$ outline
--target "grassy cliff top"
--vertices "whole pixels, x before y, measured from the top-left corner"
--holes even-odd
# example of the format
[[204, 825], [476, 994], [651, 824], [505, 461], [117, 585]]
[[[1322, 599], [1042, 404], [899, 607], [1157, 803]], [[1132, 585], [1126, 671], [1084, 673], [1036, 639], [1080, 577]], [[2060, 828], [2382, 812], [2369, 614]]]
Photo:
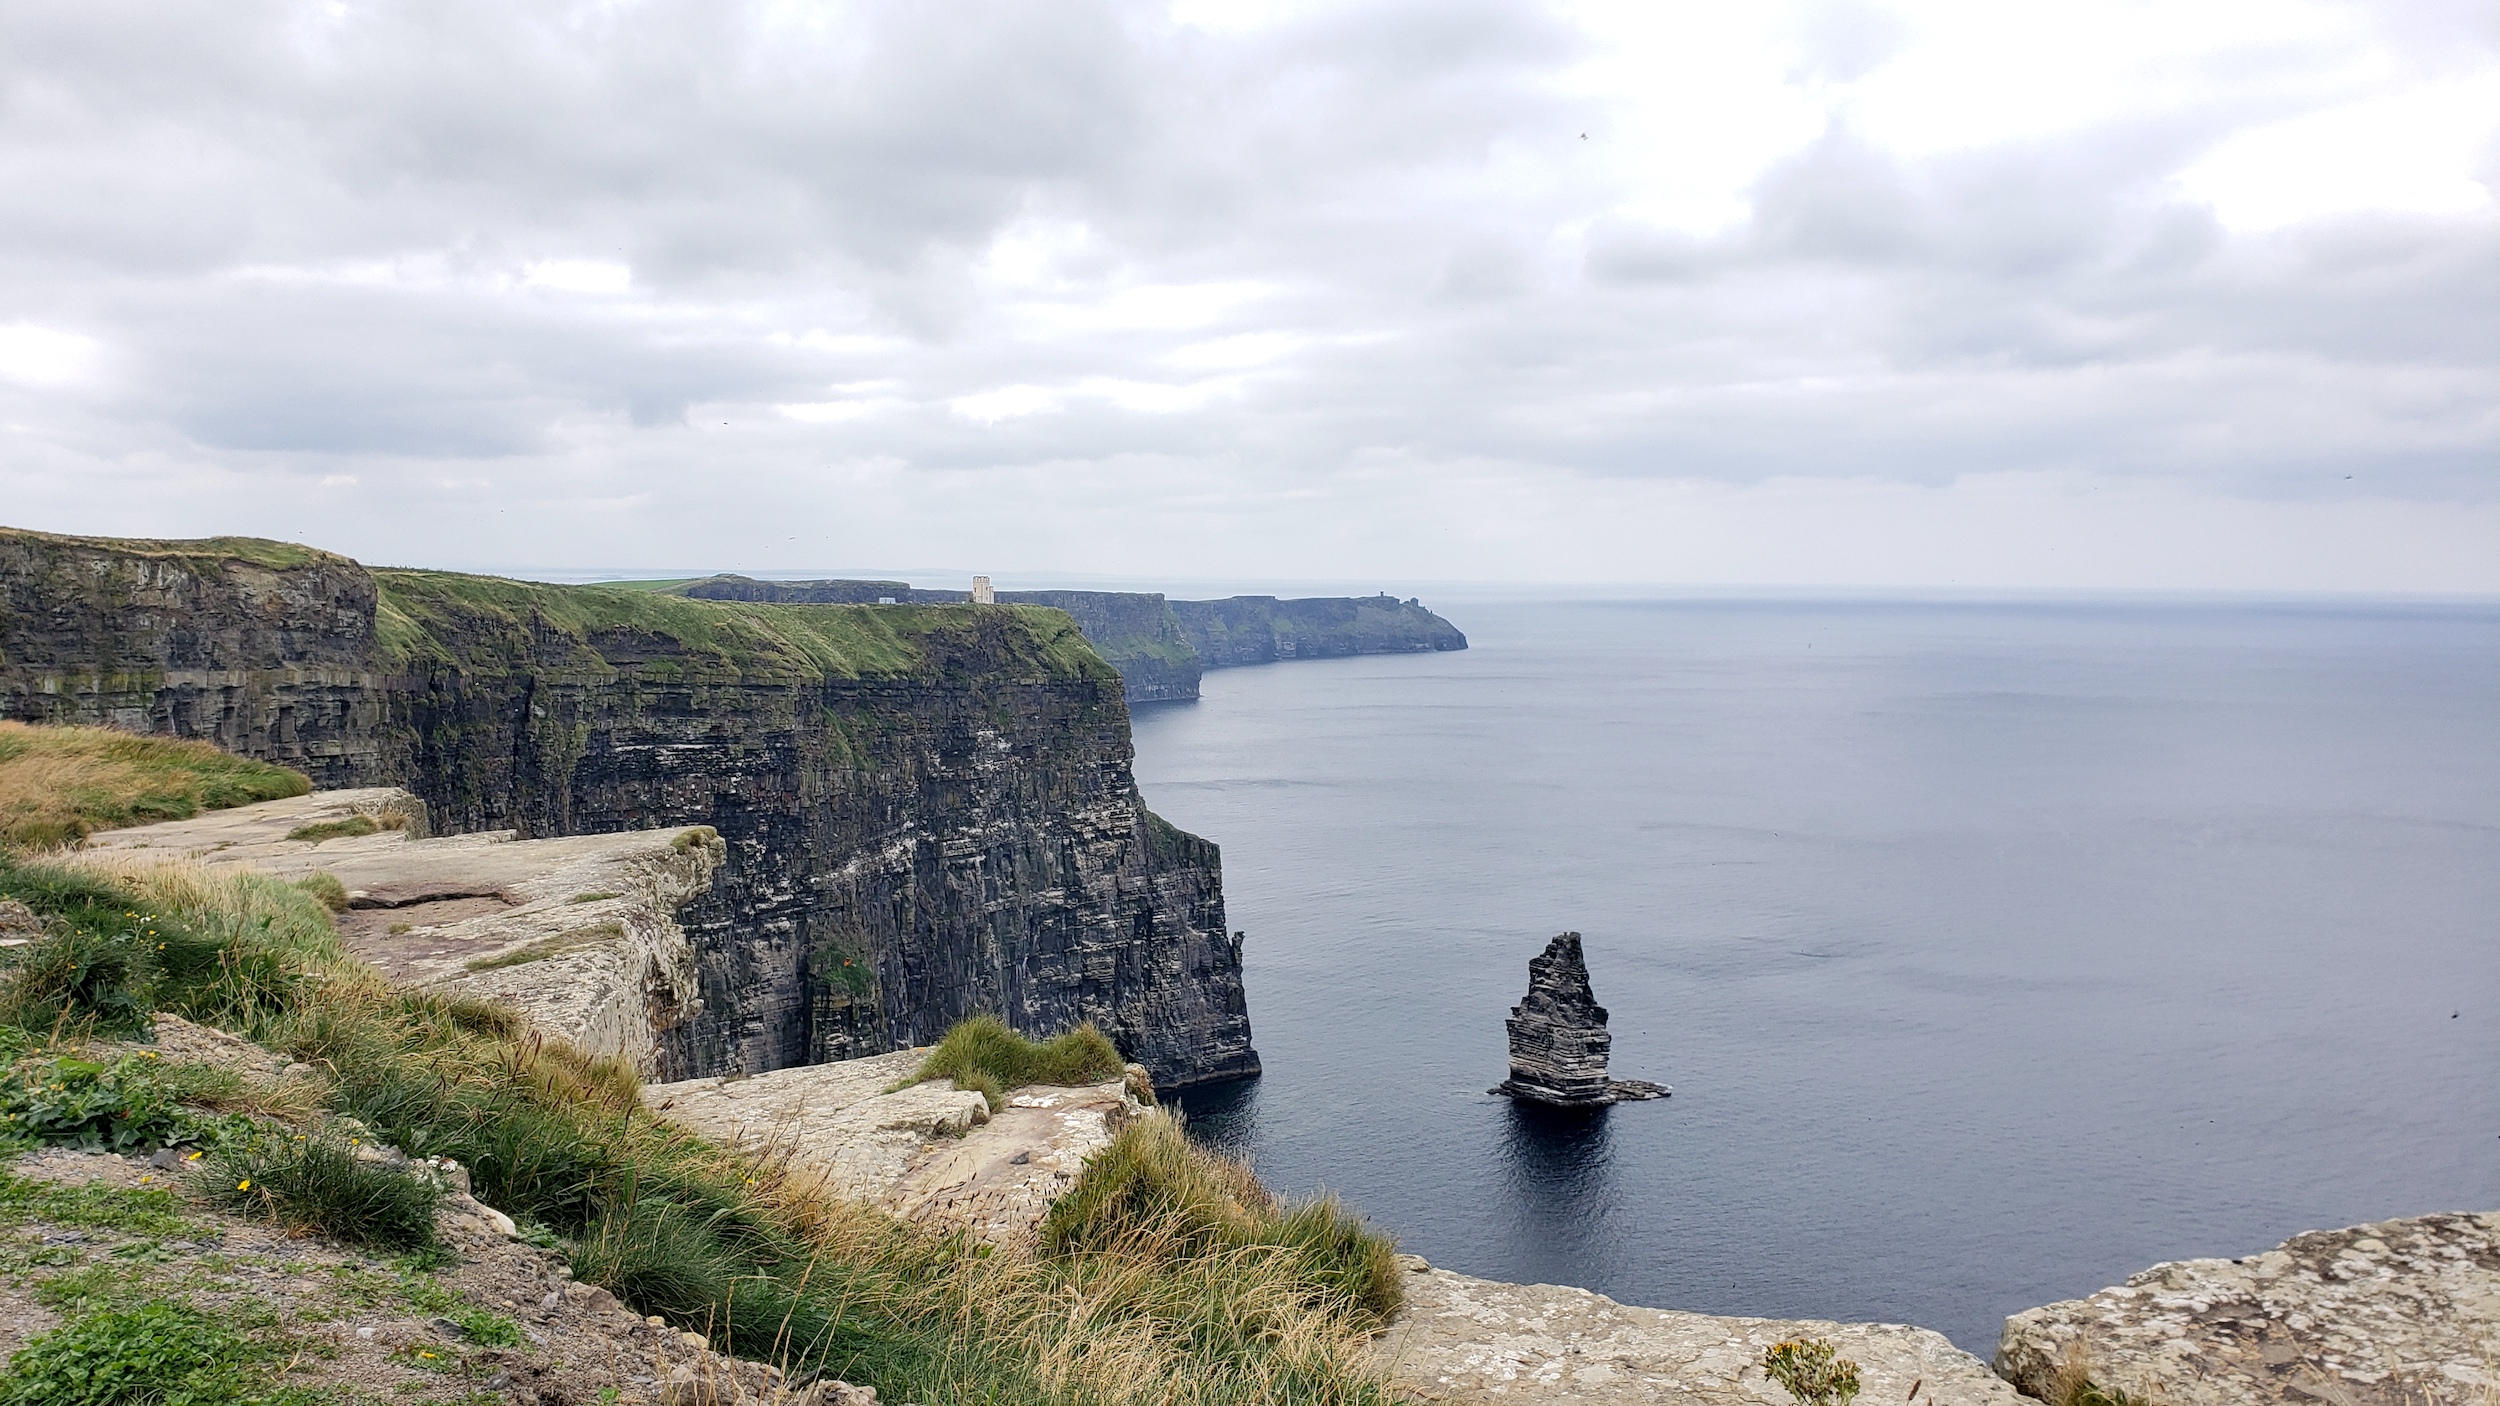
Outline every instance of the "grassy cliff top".
[[301, 772], [229, 755], [204, 742], [135, 735], [101, 727], [40, 726], [0, 720], [0, 844], [31, 848], [71, 843], [96, 830], [195, 816], [203, 811], [306, 794], [312, 785]]
[[268, 539], [233, 536], [170, 540], [81, 537], [0, 526], [0, 545], [14, 540], [32, 544], [93, 549], [135, 557], [192, 560], [231, 560], [281, 570], [324, 564], [352, 565], [350, 558], [302, 545]]
[[1116, 677], [1063, 612], [1033, 607], [789, 605], [697, 600], [626, 586], [564, 586], [433, 571], [379, 570], [376, 632], [385, 666], [452, 665], [478, 671], [556, 664], [594, 673], [625, 670], [709, 677], [927, 678], [977, 656], [984, 672], [1015, 681]]

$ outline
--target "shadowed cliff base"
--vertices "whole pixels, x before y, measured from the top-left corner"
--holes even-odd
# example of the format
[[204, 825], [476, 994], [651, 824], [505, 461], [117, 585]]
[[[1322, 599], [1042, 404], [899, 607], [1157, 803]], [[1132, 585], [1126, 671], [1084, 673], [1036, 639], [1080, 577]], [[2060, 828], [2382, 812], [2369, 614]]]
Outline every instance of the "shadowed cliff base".
[[[1129, 703], [1195, 700], [1203, 670], [1283, 661], [1377, 654], [1464, 650], [1466, 635], [1415, 600], [1388, 596], [1282, 599], [1271, 596], [1241, 596], [1209, 601], [1170, 600], [1160, 593], [1055, 590], [997, 593], [998, 603], [1040, 605], [1067, 611], [1099, 654], [1120, 672]], [[794, 604], [934, 604], [967, 602], [967, 591], [917, 589], [898, 581], [858, 580], [767, 581], [727, 573], [697, 580], [637, 584], [659, 593], [702, 599]]]
[[1019, 1029], [1048, 1034], [1089, 1020], [1166, 1086], [1255, 1073], [1236, 942], [1226, 927], [1217, 847], [1151, 817], [1136, 790], [1122, 687], [1065, 613], [1042, 607], [772, 605], [407, 570], [375, 570], [314, 549], [245, 539], [163, 542], [86, 539], [0, 529], [0, 717], [190, 738], [304, 773], [319, 787], [406, 785], [445, 834], [509, 829], [529, 838], [704, 823], [719, 830], [727, 862], [682, 918], [699, 954], [700, 1009], [664, 1056], [667, 1076], [765, 1070], [926, 1044], [963, 1016], [991, 1010]]

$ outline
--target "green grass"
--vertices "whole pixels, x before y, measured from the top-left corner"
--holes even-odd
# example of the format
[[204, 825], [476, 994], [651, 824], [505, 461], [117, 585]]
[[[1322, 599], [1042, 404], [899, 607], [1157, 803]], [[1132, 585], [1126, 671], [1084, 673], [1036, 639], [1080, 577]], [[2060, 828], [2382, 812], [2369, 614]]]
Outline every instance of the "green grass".
[[350, 969], [322, 894], [296, 884], [259, 874], [214, 874], [195, 862], [150, 860], [140, 853], [86, 857], [74, 864], [20, 862], [0, 853], [0, 897], [15, 898], [49, 920], [51, 932], [33, 945], [0, 953], [0, 1023], [58, 1036], [85, 1031], [108, 1034], [144, 1034], [150, 1013], [161, 1008], [212, 1024], [249, 1023], [268, 1013], [293, 1007], [338, 972]]
[[626, 937], [626, 929], [621, 921], [614, 919], [539, 939], [502, 953], [470, 960], [463, 964], [466, 971], [479, 972], [528, 964]]
[[0, 1401], [16, 1406], [180, 1406], [239, 1400], [253, 1388], [248, 1360], [257, 1355], [253, 1344], [215, 1319], [185, 1304], [161, 1300], [131, 1309], [102, 1309], [38, 1337], [13, 1356]]
[[1132, 1121], [1086, 1166], [1077, 1183], [1045, 1216], [1039, 1238], [1044, 1251], [1062, 1256], [1148, 1252], [1166, 1257], [1271, 1256], [1287, 1265], [1314, 1304], [1350, 1303], [1374, 1321], [1386, 1321], [1402, 1304], [1402, 1283], [1392, 1241], [1366, 1229], [1329, 1197], [1292, 1205], [1277, 1202], [1241, 1164], [1209, 1156], [1188, 1143], [1175, 1120], [1160, 1112]]
[[201, 1227], [181, 1214], [181, 1203], [171, 1191], [152, 1187], [124, 1188], [95, 1183], [67, 1186], [22, 1176], [0, 1168], [0, 1226], [39, 1221], [85, 1228], [107, 1229], [142, 1237], [167, 1238], [197, 1234]]
[[199, 1175], [200, 1189], [213, 1204], [342, 1241], [395, 1252], [425, 1251], [436, 1247], [434, 1215], [442, 1190], [434, 1181], [356, 1154], [358, 1149], [333, 1137], [272, 1135], [213, 1155]]
[[0, 843], [24, 849], [74, 844], [97, 830], [193, 817], [206, 811], [307, 794], [312, 783], [300, 772], [228, 755], [205, 742], [139, 736], [107, 728], [0, 722]]
[[981, 1090], [993, 1111], [1004, 1107], [1007, 1090], [1030, 1085], [1080, 1086], [1120, 1078], [1125, 1065], [1113, 1044], [1089, 1023], [1039, 1043], [1016, 1033], [995, 1016], [981, 1015], [959, 1023], [947, 1033], [914, 1073], [913, 1082], [943, 1077], [953, 1079], [959, 1087]]
[[[124, 912], [159, 913], [220, 955], [208, 979], [159, 982], [154, 989], [179, 1010], [247, 1036], [326, 1072], [326, 1105], [413, 1156], [443, 1154], [466, 1165], [480, 1199], [560, 1237], [579, 1277], [749, 1358], [878, 1386], [883, 1400], [1047, 1404], [1387, 1403], [1385, 1388], [1368, 1368], [1366, 1335], [1393, 1303], [1368, 1276], [1388, 1247], [1332, 1206], [1278, 1207], [1246, 1175], [1193, 1153], [1176, 1135], [1140, 1150], [1135, 1129], [1122, 1135], [1137, 1156], [1089, 1168], [1039, 1254], [1003, 1254], [830, 1199], [777, 1164], [736, 1154], [658, 1120], [642, 1107], [631, 1070], [532, 1035], [508, 1009], [392, 989], [345, 954], [319, 897], [293, 883], [117, 854], [83, 856], [43, 882], [104, 884]], [[338, 1189], [353, 1173], [296, 1159], [224, 1164], [237, 1198], [269, 1192], [262, 1213], [336, 1231], [369, 1203]], [[986, 1034], [955, 1039], [966, 1076], [1021, 1081], [1115, 1076], [1120, 1066], [1100, 1036], [1008, 1044]], [[1151, 1191], [1194, 1176], [1229, 1187], [1219, 1232], [1157, 1208], [1206, 1200]], [[0, 1219], [14, 1192], [0, 1183]]]
[[309, 823], [291, 829], [285, 837], [288, 841], [302, 841], [316, 843], [330, 839], [363, 837], [377, 833], [383, 828], [373, 817], [360, 814], [339, 819]]
[[147, 539], [79, 537], [0, 527], [0, 540], [17, 539], [33, 543], [99, 549], [123, 555], [214, 567], [225, 562], [240, 562], [271, 569], [286, 570], [322, 564], [351, 565], [350, 559], [299, 544], [248, 537], [223, 536], [200, 539]]
[[[524, 669], [605, 679], [629, 672], [656, 682], [944, 677], [952, 656], [971, 648], [981, 652], [984, 673], [1024, 682], [1116, 677], [1063, 612], [1039, 608], [809, 606], [707, 601], [612, 586], [562, 586], [441, 572], [378, 570], [377, 636], [384, 659], [407, 668], [452, 666], [487, 675]], [[642, 663], [619, 667], [600, 651], [611, 640], [631, 641]]]

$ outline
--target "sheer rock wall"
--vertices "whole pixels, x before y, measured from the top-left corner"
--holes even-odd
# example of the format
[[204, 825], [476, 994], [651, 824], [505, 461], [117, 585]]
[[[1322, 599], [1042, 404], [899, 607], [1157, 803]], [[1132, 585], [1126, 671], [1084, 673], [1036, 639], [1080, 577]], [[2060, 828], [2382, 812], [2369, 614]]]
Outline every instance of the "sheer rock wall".
[[933, 1039], [956, 1019], [985, 1009], [1041, 1034], [1090, 1018], [1167, 1086], [1257, 1071], [1215, 846], [1153, 818], [1137, 795], [1121, 685], [1061, 613], [1029, 607], [767, 607], [419, 572], [371, 571], [327, 552], [243, 539], [159, 544], [0, 531], [0, 716], [191, 736], [307, 771], [321, 787], [403, 784], [426, 801], [438, 832], [510, 829], [527, 838], [703, 823], [717, 828], [727, 855], [708, 892], [680, 914], [696, 951], [703, 1010], [673, 1033], [661, 1067], [673, 1078], [770, 1068], [878, 1053]]

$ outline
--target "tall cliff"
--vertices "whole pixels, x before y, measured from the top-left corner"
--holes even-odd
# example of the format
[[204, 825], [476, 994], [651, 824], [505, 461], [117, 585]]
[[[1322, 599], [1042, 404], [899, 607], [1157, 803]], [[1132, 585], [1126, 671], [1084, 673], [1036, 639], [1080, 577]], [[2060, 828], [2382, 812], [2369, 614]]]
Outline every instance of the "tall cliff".
[[[1293, 660], [1372, 654], [1464, 650], [1466, 635], [1415, 600], [1386, 596], [1283, 599], [1270, 596], [1242, 596], [1210, 601], [1168, 600], [1158, 592], [1034, 591], [998, 593], [1000, 602], [1044, 605], [1067, 611], [1099, 654], [1121, 673], [1130, 703], [1196, 699], [1203, 670]], [[847, 580], [761, 581], [736, 574], [665, 584], [665, 592], [701, 599], [810, 604], [891, 602], [921, 604], [964, 601], [966, 592], [917, 589], [898, 581]]]
[[78, 539], [0, 529], [0, 716], [186, 735], [307, 771], [323, 786], [401, 783], [425, 797], [442, 831], [511, 828], [533, 837], [702, 822], [719, 829], [730, 859], [684, 921], [700, 953], [703, 1013], [680, 1029], [662, 1067], [674, 1078], [851, 1057], [931, 1038], [956, 1019], [986, 1009], [1037, 1032], [1091, 1018], [1167, 1085], [1255, 1072], [1236, 944], [1226, 931], [1217, 848], [1150, 815], [1137, 793], [1120, 683], [1061, 612], [1025, 606], [767, 606], [413, 571], [370, 571], [338, 555], [243, 538], [169, 543]]

